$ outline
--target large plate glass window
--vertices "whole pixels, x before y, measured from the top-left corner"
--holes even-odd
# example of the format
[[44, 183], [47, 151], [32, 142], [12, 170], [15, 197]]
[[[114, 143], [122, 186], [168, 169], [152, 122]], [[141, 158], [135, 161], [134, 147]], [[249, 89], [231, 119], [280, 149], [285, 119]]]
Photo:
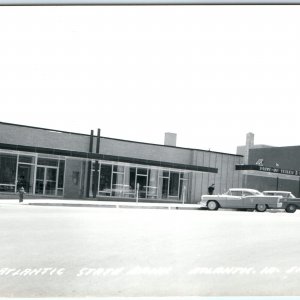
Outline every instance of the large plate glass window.
[[169, 171], [167, 171], [163, 170], [165, 171], [160, 171], [159, 182], [158, 193], [158, 197], [161, 199], [166, 199], [168, 198], [169, 182]]
[[[189, 173], [187, 172], [171, 170], [162, 170], [164, 169], [149, 166], [145, 166], [111, 163], [112, 164], [106, 163], [100, 163], [98, 187], [98, 196], [130, 198], [161, 199], [167, 199], [184, 202], [187, 200]], [[92, 191], [94, 174], [95, 170], [94, 171], [95, 162], [92, 166], [90, 191]]]
[[148, 169], [144, 168], [137, 168], [136, 185], [136, 189], [138, 190], [139, 194], [139, 198], [145, 198], [147, 197], [148, 179]]
[[14, 193], [16, 188], [16, 180], [17, 160], [17, 155], [2, 153], [0, 153], [0, 192], [5, 192]]
[[103, 196], [111, 196], [112, 182], [112, 165], [106, 164], [101, 164], [100, 171], [100, 177], [99, 194]]
[[26, 193], [28, 193], [32, 194], [33, 192], [34, 183], [35, 165], [35, 156], [27, 155], [21, 155], [20, 153], [18, 161], [18, 167], [17, 174], [18, 178], [17, 183], [17, 190], [21, 187], [23, 187]]
[[180, 199], [183, 203], [187, 200], [188, 196], [188, 187], [189, 173], [180, 173], [180, 185], [179, 189]]
[[174, 197], [178, 199], [179, 197], [179, 173], [177, 172], [170, 172], [170, 178], [169, 191], [169, 195], [170, 197]]
[[112, 190], [112, 196], [121, 196], [123, 195], [124, 181], [124, 166], [118, 165], [114, 165], [113, 167], [113, 171]]
[[58, 178], [57, 195], [59, 196], [63, 196], [64, 190], [64, 180], [65, 166], [65, 162], [64, 160], [60, 160], [59, 163], [59, 171]]
[[178, 172], [174, 171], [170, 171], [164, 170], [165, 171], [160, 171], [159, 179], [158, 192], [158, 197], [162, 199], [182, 200], [186, 199], [188, 183], [188, 173]]

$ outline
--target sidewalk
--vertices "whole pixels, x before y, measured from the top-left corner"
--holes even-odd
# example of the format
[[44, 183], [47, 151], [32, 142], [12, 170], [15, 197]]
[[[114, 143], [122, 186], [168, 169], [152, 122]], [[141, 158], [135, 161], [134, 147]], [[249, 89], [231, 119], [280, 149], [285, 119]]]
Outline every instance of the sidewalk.
[[123, 208], [138, 208], [161, 209], [200, 209], [200, 205], [196, 204], [190, 204], [168, 203], [155, 203], [135, 202], [103, 201], [83, 200], [61, 199], [26, 199], [21, 203], [19, 203], [18, 199], [0, 199], [0, 207], [2, 204], [7, 205], [27, 205], [50, 206], [57, 206], [80, 207], [100, 207]]

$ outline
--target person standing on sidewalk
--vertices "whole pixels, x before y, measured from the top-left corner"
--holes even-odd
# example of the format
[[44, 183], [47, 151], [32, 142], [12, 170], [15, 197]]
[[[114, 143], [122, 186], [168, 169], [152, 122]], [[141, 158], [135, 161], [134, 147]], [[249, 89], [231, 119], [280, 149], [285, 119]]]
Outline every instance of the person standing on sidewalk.
[[24, 177], [23, 175], [21, 176], [20, 177], [17, 182], [17, 190], [19, 193], [20, 188], [23, 187], [25, 191], [26, 186], [26, 182]]
[[214, 188], [215, 184], [211, 184], [208, 188], [208, 194], [211, 195], [213, 194], [215, 187]]

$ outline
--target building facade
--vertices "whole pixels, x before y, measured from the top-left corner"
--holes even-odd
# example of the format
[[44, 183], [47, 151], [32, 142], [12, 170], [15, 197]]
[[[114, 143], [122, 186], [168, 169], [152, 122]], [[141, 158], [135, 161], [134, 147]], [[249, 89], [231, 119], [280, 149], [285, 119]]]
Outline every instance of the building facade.
[[200, 200], [201, 195], [207, 193], [207, 189], [210, 184], [215, 183], [215, 193], [222, 193], [230, 187], [242, 187], [242, 172], [236, 170], [236, 165], [243, 164], [243, 156], [239, 155], [195, 149], [176, 147], [176, 134], [165, 134], [165, 145], [136, 142], [105, 137], [100, 136], [100, 132], [88, 134], [81, 134], [6, 123], [0, 123], [0, 198], [15, 197], [20, 183], [24, 186], [28, 197], [60, 197], [78, 199], [88, 199], [93, 198], [100, 200], [157, 201], [188, 203], [195, 203]]
[[241, 171], [243, 175], [242, 184], [243, 187], [256, 189], [260, 191], [291, 191], [295, 196], [300, 197], [300, 146], [296, 146], [276, 147], [264, 145], [254, 145], [254, 133], [247, 133], [246, 146], [241, 146], [237, 148], [237, 153], [244, 155], [244, 160], [242, 165], [236, 167], [236, 169]]

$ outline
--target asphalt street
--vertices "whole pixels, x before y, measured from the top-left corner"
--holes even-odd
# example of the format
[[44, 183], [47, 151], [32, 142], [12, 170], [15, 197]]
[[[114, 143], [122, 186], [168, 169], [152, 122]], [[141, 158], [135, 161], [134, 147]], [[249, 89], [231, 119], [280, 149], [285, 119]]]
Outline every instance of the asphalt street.
[[275, 211], [263, 213], [253, 212], [149, 209], [128, 209], [42, 206], [20, 205], [4, 205], [0, 205], [0, 297], [85, 297], [200, 296], [295, 296], [300, 294], [300, 211], [293, 214]]

